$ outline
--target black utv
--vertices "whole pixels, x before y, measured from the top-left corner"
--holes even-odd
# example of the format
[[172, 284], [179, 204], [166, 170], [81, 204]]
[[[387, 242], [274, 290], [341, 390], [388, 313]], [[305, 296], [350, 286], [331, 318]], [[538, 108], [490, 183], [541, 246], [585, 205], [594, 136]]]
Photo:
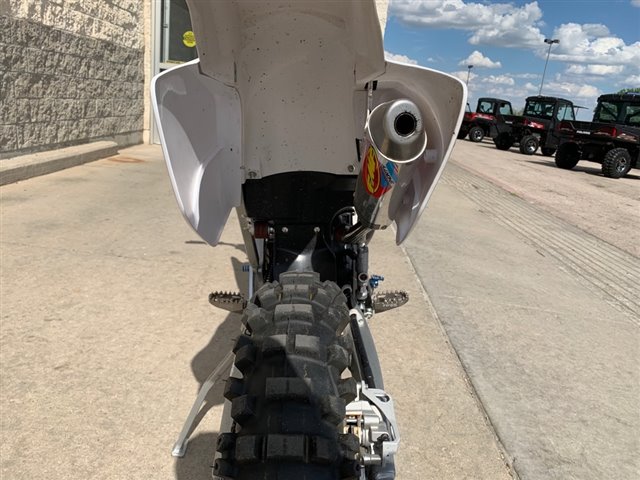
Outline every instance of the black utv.
[[599, 97], [592, 122], [567, 121], [560, 124], [560, 145], [556, 154], [555, 163], [559, 168], [568, 169], [574, 168], [580, 160], [586, 160], [601, 163], [603, 176], [614, 178], [619, 178], [627, 174], [631, 168], [640, 168], [640, 93], [627, 93], [625, 94], [607, 94]]
[[463, 139], [468, 135], [469, 140], [473, 142], [481, 142], [485, 136], [490, 136], [491, 127], [497, 122], [499, 117], [513, 114], [511, 102], [505, 100], [485, 97], [478, 100], [477, 106], [475, 112], [467, 111], [464, 115], [462, 124], [458, 134], [458, 139]]
[[503, 150], [508, 150], [515, 144], [519, 144], [520, 152], [527, 155], [533, 155], [540, 147], [543, 155], [550, 156], [554, 154], [558, 146], [559, 136], [556, 129], [560, 122], [567, 120], [575, 120], [575, 108], [572, 102], [562, 98], [542, 96], [527, 97], [522, 117], [505, 115], [500, 118], [491, 132], [496, 148]]

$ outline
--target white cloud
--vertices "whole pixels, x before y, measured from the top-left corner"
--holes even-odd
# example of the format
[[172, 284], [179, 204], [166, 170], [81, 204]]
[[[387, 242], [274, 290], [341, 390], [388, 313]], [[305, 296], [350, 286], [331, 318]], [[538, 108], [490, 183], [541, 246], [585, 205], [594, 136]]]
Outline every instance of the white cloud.
[[624, 85], [626, 89], [627, 88], [639, 88], [640, 86], [640, 74], [638, 75], [632, 75], [619, 82], [618, 85]]
[[[391, 0], [389, 13], [403, 23], [432, 28], [451, 28], [470, 32], [469, 43], [473, 45], [489, 45], [518, 48], [531, 48], [540, 58], [546, 58], [548, 47], [543, 41], [545, 37], [540, 30], [544, 25], [542, 18], [542, 11], [536, 1], [520, 5], [513, 3], [475, 3], [462, 0]], [[560, 40], [560, 44], [554, 44], [551, 48], [550, 60], [578, 64], [622, 66], [636, 70], [640, 64], [640, 42], [626, 44], [624, 40], [611, 33], [605, 25], [597, 23], [582, 24], [568, 23], [555, 28], [552, 37]], [[634, 6], [640, 6], [640, 0], [630, 0]]]
[[582, 24], [581, 27], [584, 33], [591, 37], [603, 37], [610, 36], [610, 31], [605, 25], [601, 24]]
[[472, 99], [470, 103], [475, 107], [475, 104], [479, 96], [490, 96], [507, 100], [511, 102], [514, 110], [520, 109], [524, 106], [525, 100], [528, 96], [537, 95], [538, 91], [538, 87], [531, 84], [523, 85], [503, 85], [486, 83], [476, 82], [480, 86], [477, 90], [478, 95], [472, 95]]
[[512, 78], [525, 79], [533, 79], [540, 78], [541, 74], [526, 73], [523, 73], [519, 74], [509, 74]]
[[482, 78], [483, 83], [486, 83], [496, 85], [511, 85], [509, 86], [515, 85], [514, 79], [509, 76], [505, 75], [498, 75], [496, 76], [492, 75], [487, 76]]
[[514, 79], [507, 75], [482, 75], [476, 74], [471, 71], [470, 76], [468, 70], [461, 70], [449, 73], [466, 83], [469, 74], [468, 88], [473, 97], [476, 93], [483, 96], [492, 95], [502, 98], [517, 98], [517, 95], [510, 97], [505, 97], [506, 93], [512, 90], [516, 84]]
[[536, 1], [520, 6], [504, 3], [489, 4], [467, 3], [461, 0], [395, 0], [390, 3], [390, 13], [404, 23], [434, 28], [451, 28], [464, 30], [472, 32], [469, 42], [476, 45], [482, 44], [509, 47], [532, 47], [541, 45], [544, 38], [538, 27], [541, 23], [542, 12]]
[[469, 82], [470, 84], [479, 76], [475, 74], [466, 70], [463, 71], [460, 71], [450, 72], [450, 75], [454, 76], [465, 82], [467, 81], [467, 78], [469, 78]]
[[[609, 91], [618, 88], [640, 87], [640, 41], [626, 41], [601, 23], [566, 23], [558, 26], [552, 31], [554, 25], [546, 27], [542, 19], [542, 10], [536, 1], [504, 3], [479, 2], [481, 0], [391, 0], [389, 13], [400, 22], [418, 27], [455, 29], [468, 33], [468, 43], [475, 45], [491, 45], [506, 48], [518, 48], [528, 50], [544, 61], [550, 48], [543, 38], [559, 39], [559, 44], [551, 45], [549, 61], [565, 64], [562, 74], [547, 79], [542, 94], [565, 97], [582, 105], [593, 105], [603, 90]], [[487, 57], [482, 53], [482, 48], [477, 47], [469, 57], [459, 63], [461, 71], [452, 73], [465, 83], [468, 73], [462, 66], [474, 65], [469, 81], [470, 96], [481, 95], [491, 95], [520, 103], [528, 96], [538, 94], [542, 70], [541, 63], [539, 72], [482, 76], [478, 74], [479, 67], [492, 68], [503, 68], [501, 62]], [[640, 7], [640, 0], [631, 0], [635, 6]], [[535, 64], [539, 63], [533, 56], [528, 56]]]
[[[524, 97], [525, 94], [519, 91], [514, 95], [515, 86], [515, 82], [511, 77], [504, 75], [487, 75], [489, 76], [471, 74], [468, 87], [472, 97], [476, 94], [483, 96], [493, 96], [506, 99]], [[454, 72], [454, 75], [466, 82], [466, 72]]]
[[501, 62], [497, 61], [497, 62], [492, 61], [489, 57], [485, 57], [480, 51], [476, 50], [465, 59], [458, 63], [463, 66], [469, 65], [473, 65], [474, 67], [495, 68], [502, 68]]
[[518, 8], [510, 6], [511, 10], [502, 15], [497, 16], [494, 22], [477, 29], [469, 40], [471, 44], [478, 45], [491, 45], [507, 47], [533, 47], [538, 45], [543, 41], [544, 37], [537, 26], [541, 24], [542, 13], [536, 1]]
[[568, 99], [593, 100], [594, 105], [598, 96], [603, 93], [595, 86], [582, 83], [577, 83], [557, 81], [553, 81], [544, 84], [543, 94], [567, 97]]
[[[606, 26], [598, 24], [583, 24], [567, 23], [555, 29], [553, 36], [561, 41], [558, 45], [552, 47], [550, 58], [556, 60], [577, 63], [604, 65], [625, 66], [636, 68], [640, 63], [640, 41], [627, 45], [623, 40], [611, 34]], [[539, 54], [546, 54], [546, 50], [542, 49]]]
[[414, 65], [418, 65], [418, 61], [411, 58], [405, 55], [401, 54], [397, 54], [386, 51], [385, 52], [385, 57], [387, 60]]
[[612, 65], [600, 65], [596, 64], [588, 65], [580, 65], [574, 64], [569, 66], [565, 71], [570, 74], [585, 75], [593, 75], [600, 76], [617, 75], [623, 72], [625, 67], [621, 65], [620, 66]]

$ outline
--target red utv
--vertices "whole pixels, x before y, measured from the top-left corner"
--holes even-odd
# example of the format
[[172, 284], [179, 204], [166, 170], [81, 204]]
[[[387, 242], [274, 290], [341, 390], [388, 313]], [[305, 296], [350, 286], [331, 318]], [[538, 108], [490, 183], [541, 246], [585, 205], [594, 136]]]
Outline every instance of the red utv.
[[560, 98], [541, 96], [527, 97], [523, 116], [502, 116], [491, 131], [491, 135], [497, 148], [501, 150], [508, 150], [515, 144], [519, 144], [520, 152], [527, 155], [533, 155], [540, 146], [543, 155], [552, 156], [556, 151], [559, 140], [558, 125], [565, 120], [575, 120], [575, 108], [571, 101]]
[[561, 135], [559, 148], [556, 154], [555, 163], [559, 168], [568, 169], [574, 168], [581, 159], [601, 163], [603, 175], [610, 178], [619, 178], [626, 175], [631, 168], [640, 168], [640, 93], [627, 93], [625, 94], [609, 94], [600, 96], [594, 113], [593, 122], [565, 121], [560, 124], [559, 129]]
[[462, 124], [458, 135], [458, 139], [463, 139], [468, 135], [469, 140], [473, 142], [481, 142], [485, 136], [490, 136], [491, 126], [497, 122], [499, 117], [506, 115], [513, 115], [512, 107], [510, 102], [505, 100], [494, 98], [479, 98], [475, 112], [469, 111], [465, 112]]

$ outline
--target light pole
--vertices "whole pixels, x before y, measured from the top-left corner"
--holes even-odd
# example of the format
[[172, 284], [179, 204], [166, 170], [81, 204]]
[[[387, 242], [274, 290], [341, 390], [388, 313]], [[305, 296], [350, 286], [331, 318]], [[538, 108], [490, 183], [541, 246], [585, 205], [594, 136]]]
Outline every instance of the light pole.
[[543, 85], [547, 67], [548, 62], [551, 48], [552, 44], [558, 43], [559, 45], [559, 39], [551, 39], [545, 38], [544, 41], [545, 43], [549, 44], [549, 46], [546, 60], [542, 78], [539, 91], [539, 97], [541, 94]]
[[467, 68], [468, 68], [468, 73], [466, 81], [466, 84], [468, 87], [470, 75], [471, 70], [473, 67], [474, 66], [470, 64]]

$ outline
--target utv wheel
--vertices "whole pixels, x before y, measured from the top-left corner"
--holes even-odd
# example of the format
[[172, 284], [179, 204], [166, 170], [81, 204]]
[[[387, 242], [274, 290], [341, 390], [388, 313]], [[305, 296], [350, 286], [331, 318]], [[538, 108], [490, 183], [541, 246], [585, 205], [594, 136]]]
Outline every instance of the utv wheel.
[[521, 153], [527, 155], [533, 155], [537, 150], [539, 146], [539, 141], [535, 136], [531, 135], [526, 135], [520, 140], [520, 144], [519, 148]]
[[494, 143], [497, 149], [505, 151], [510, 149], [513, 145], [513, 140], [509, 134], [505, 133], [501, 133], [494, 139]]
[[542, 147], [541, 150], [542, 155], [547, 156], [553, 156], [556, 151], [556, 149], [554, 148]]
[[604, 176], [611, 178], [619, 178], [625, 176], [631, 168], [631, 157], [627, 150], [623, 148], [614, 148], [606, 153], [602, 163], [602, 172]]
[[257, 291], [253, 300], [244, 311], [242, 320], [247, 330], [239, 339], [234, 349], [236, 366], [242, 373], [242, 379], [229, 379], [224, 395], [231, 403], [231, 415], [239, 429], [218, 436], [217, 450], [220, 454], [213, 467], [214, 475], [235, 480], [266, 479], [340, 480], [357, 476], [355, 460], [359, 443], [355, 436], [342, 434], [346, 404], [356, 397], [356, 382], [351, 378], [342, 378], [341, 374], [351, 364], [352, 342], [340, 335], [350, 321], [345, 296], [334, 282], [320, 283], [318, 273], [287, 272], [280, 275], [280, 282], [268, 283]]
[[457, 139], [463, 139], [467, 136], [468, 132], [468, 130], [461, 128], [457, 135]]
[[481, 142], [485, 136], [484, 131], [481, 127], [475, 126], [469, 130], [469, 140], [476, 143]]
[[560, 145], [556, 154], [555, 159], [555, 163], [558, 168], [566, 169], [570, 170], [574, 168], [578, 163], [580, 159], [580, 152], [577, 145], [574, 143], [565, 143]]

